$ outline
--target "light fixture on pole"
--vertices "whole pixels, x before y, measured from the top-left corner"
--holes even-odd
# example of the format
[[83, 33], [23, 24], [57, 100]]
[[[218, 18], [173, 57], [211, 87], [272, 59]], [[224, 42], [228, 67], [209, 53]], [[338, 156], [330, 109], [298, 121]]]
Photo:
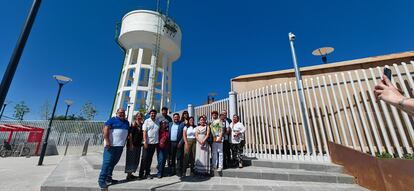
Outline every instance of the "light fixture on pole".
[[66, 84], [72, 81], [72, 79], [68, 77], [59, 75], [54, 75], [53, 78], [57, 81], [59, 86], [57, 95], [54, 106], [53, 108], [51, 117], [49, 122], [48, 127], [46, 131], [46, 135], [43, 143], [41, 152], [40, 157], [38, 163], [39, 166], [42, 165], [46, 150], [48, 142], [48, 140], [52, 124], [54, 116], [58, 102], [62, 87]]
[[323, 63], [326, 64], [327, 62], [327, 55], [333, 52], [334, 50], [334, 48], [332, 47], [323, 47], [315, 49], [312, 53], [314, 56], [321, 56]]
[[65, 102], [67, 106], [65, 114], [65, 119], [64, 117], [65, 121], [67, 119], [67, 115], [70, 107], [74, 102], [73, 100], [67, 99], [63, 101]]
[[300, 98], [300, 103], [302, 114], [303, 112], [302, 118], [302, 122], [304, 130], [308, 153], [311, 154], [313, 153], [313, 149], [311, 145], [310, 136], [310, 130], [308, 125], [307, 116], [307, 112], [305, 106], [305, 101], [302, 84], [301, 76], [299, 68], [297, 62], [297, 60], [294, 46], [295, 36], [291, 31], [288, 35], [289, 37], [290, 44], [293, 62], [294, 64], [294, 69], [296, 78], [297, 86], [297, 90], [299, 94]]

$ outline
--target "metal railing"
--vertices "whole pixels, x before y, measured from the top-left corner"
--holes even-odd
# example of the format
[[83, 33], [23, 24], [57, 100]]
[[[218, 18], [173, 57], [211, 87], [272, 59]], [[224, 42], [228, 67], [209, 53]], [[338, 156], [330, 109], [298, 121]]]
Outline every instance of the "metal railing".
[[[383, 66], [365, 69], [336, 73], [303, 79], [304, 92], [307, 111], [305, 114], [300, 111], [299, 98], [295, 81], [272, 85], [245, 92], [239, 92], [237, 96], [237, 108], [241, 118], [247, 129], [245, 154], [261, 158], [276, 159], [290, 159], [330, 161], [327, 142], [331, 141], [373, 155], [386, 152], [401, 158], [406, 153], [413, 154], [412, 148], [414, 141], [413, 118], [406, 113], [375, 99], [373, 91], [374, 86], [382, 78]], [[414, 97], [414, 84], [413, 80], [414, 62], [411, 60], [410, 64], [402, 63], [393, 65], [389, 67], [394, 73], [392, 82], [400, 88], [406, 96]], [[304, 114], [310, 128], [310, 139], [311, 145], [306, 144], [302, 122], [302, 116]], [[306, 152], [308, 147], [313, 147], [313, 153]]]
[[[102, 150], [103, 142], [103, 137], [102, 130], [104, 126], [104, 121], [88, 121], [54, 120], [49, 138], [48, 145], [52, 150], [56, 150], [58, 155], [62, 155], [66, 154], [71, 155], [78, 155], [82, 154], [84, 145], [88, 140], [88, 151], [98, 151]], [[30, 148], [30, 155], [35, 155], [36, 148], [38, 143], [28, 143], [27, 141], [29, 136], [29, 132], [13, 132], [10, 144], [15, 145], [19, 145], [23, 144]], [[4, 124], [13, 125], [23, 125], [27, 126], [46, 129], [48, 125], [49, 121], [45, 120], [37, 120], [35, 121], [0, 121], [0, 125]], [[0, 131], [0, 144], [3, 144], [6, 139], [7, 141], [11, 132], [4, 132]], [[45, 133], [44, 132], [43, 138], [44, 140]]]
[[206, 115], [207, 117], [207, 121], [209, 121], [212, 119], [211, 114], [212, 111], [218, 111], [219, 113], [224, 110], [226, 110], [229, 116], [229, 110], [228, 112], [229, 106], [229, 100], [228, 98], [224, 98], [226, 99], [219, 100], [212, 103], [200, 106], [198, 106], [194, 108], [195, 112], [195, 117], [197, 121], [199, 117], [203, 115]]

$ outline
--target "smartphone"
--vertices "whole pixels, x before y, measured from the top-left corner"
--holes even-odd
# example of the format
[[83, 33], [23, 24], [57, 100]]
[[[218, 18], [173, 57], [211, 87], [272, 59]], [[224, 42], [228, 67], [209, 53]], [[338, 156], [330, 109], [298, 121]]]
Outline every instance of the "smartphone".
[[384, 68], [384, 75], [387, 76], [387, 77], [390, 81], [392, 76], [392, 71], [388, 68]]

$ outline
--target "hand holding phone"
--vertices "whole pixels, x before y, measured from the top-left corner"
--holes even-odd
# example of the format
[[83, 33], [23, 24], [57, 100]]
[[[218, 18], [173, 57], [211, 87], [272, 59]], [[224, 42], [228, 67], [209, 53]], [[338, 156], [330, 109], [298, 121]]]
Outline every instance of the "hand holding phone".
[[384, 74], [391, 82], [392, 75], [392, 71], [388, 68], [384, 68]]

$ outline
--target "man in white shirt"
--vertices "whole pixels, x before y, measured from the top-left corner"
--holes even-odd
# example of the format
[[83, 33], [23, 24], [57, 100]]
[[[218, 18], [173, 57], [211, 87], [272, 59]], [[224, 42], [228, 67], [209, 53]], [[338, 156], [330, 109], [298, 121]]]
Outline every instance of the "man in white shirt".
[[152, 161], [152, 159], [159, 142], [159, 123], [156, 119], [157, 110], [151, 110], [150, 113], [150, 118], [149, 118], [144, 121], [143, 128], [143, 133], [144, 147], [139, 174], [139, 178], [142, 179], [147, 177], [148, 178], [152, 178], [150, 175], [150, 169]]
[[233, 160], [239, 165], [239, 169], [243, 167], [241, 154], [243, 153], [244, 141], [244, 133], [246, 129], [244, 125], [243, 124], [239, 122], [239, 117], [238, 115], [234, 115], [233, 117], [233, 121], [230, 125], [231, 131], [231, 147], [233, 156]]

